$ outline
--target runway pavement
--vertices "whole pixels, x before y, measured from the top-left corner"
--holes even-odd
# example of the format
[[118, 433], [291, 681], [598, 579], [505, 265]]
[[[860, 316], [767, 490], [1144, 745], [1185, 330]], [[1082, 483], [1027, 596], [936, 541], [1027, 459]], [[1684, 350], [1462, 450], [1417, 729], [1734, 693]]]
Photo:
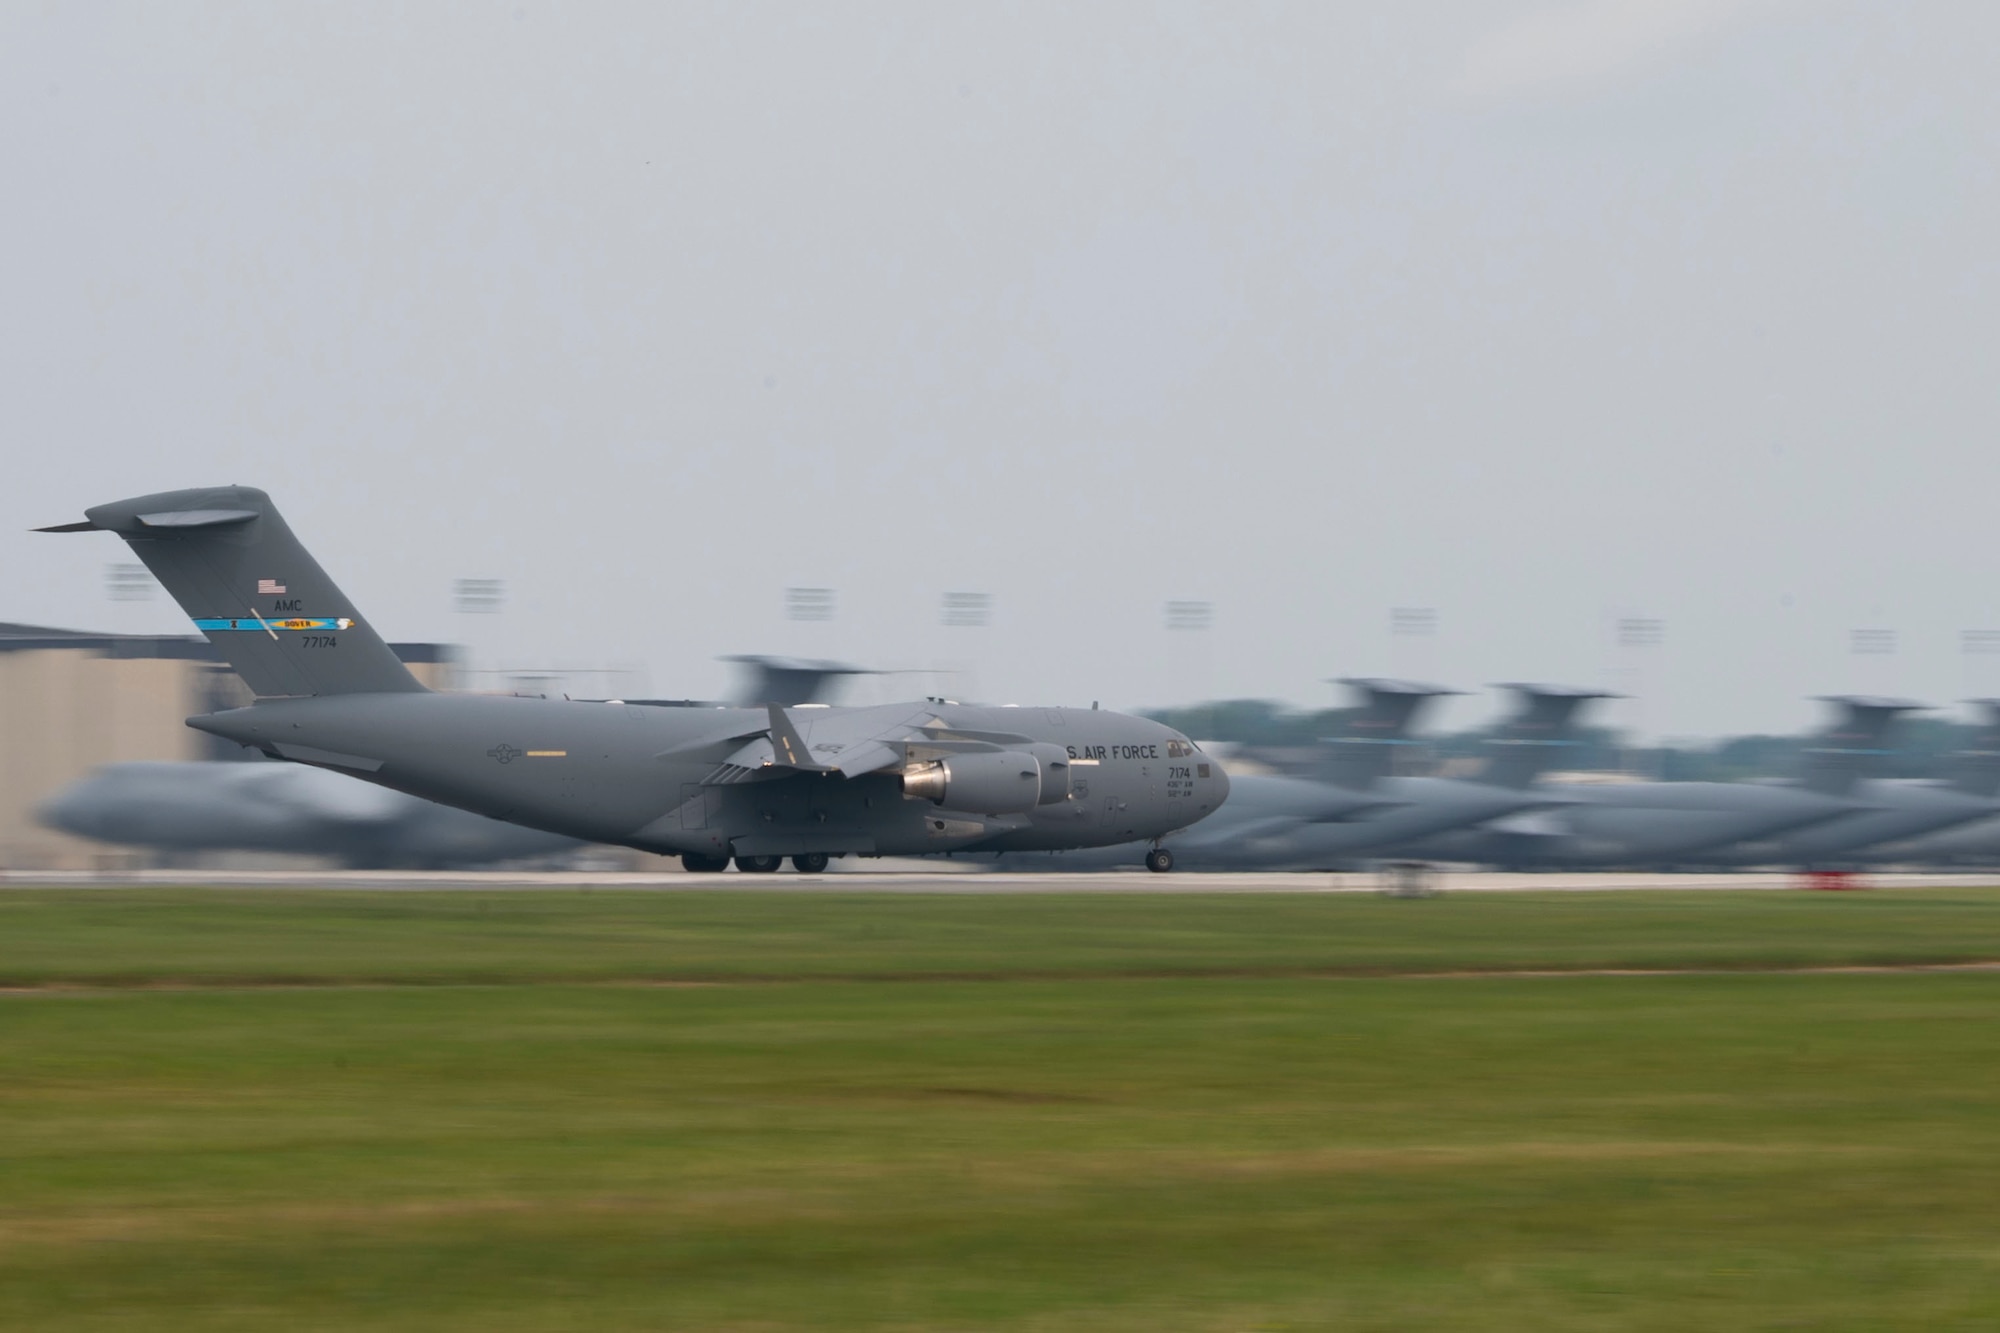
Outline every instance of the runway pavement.
[[[802, 876], [788, 870], [766, 875], [609, 872], [605, 871], [493, 872], [166, 870], [102, 872], [0, 871], [0, 890], [39, 887], [99, 888], [164, 886], [329, 888], [392, 891], [433, 890], [564, 889], [880, 892], [928, 894], [1139, 893], [1382, 893], [1413, 888], [1377, 872], [1164, 874], [1129, 871], [1074, 874], [947, 872], [921, 862]], [[1526, 874], [1477, 871], [1445, 871], [1426, 878], [1420, 890], [1439, 893], [1652, 890], [1759, 890], [1821, 887], [1796, 874], [1780, 871], [1703, 874], [1619, 873]], [[2000, 873], [1863, 874], [1853, 877], [1849, 888], [2000, 887]]]

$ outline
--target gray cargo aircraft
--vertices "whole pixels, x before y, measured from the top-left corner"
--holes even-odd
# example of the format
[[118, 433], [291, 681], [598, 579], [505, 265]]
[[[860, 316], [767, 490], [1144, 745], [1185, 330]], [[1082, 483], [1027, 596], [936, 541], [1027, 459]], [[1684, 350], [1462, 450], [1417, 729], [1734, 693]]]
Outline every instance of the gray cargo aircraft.
[[105, 765], [53, 796], [36, 814], [48, 826], [97, 841], [176, 854], [222, 851], [252, 851], [328, 857], [354, 869], [438, 869], [561, 855], [585, 846], [574, 838], [502, 822], [370, 784], [325, 769], [261, 762], [132, 761]]
[[[49, 827], [109, 844], [149, 849], [169, 856], [226, 851], [270, 852], [324, 857], [356, 869], [438, 869], [559, 856], [587, 846], [573, 838], [496, 820], [364, 782], [333, 770], [261, 761], [131, 761], [100, 766], [41, 805], [36, 817]], [[733, 698], [738, 705], [797, 704], [817, 701], [840, 678], [868, 672], [842, 663], [739, 654], [722, 659], [737, 664], [743, 676]], [[631, 701], [677, 707], [719, 707], [686, 701]]]
[[[1930, 835], [1987, 819], [2000, 811], [2000, 700], [1974, 700], [1987, 714], [1970, 747], [1951, 757], [1948, 776], [1942, 781], [1869, 778], [1854, 784], [1852, 795], [1869, 808], [1842, 820], [1802, 830], [1772, 842], [1731, 848], [1727, 864], [1776, 864], [1811, 869], [1845, 869], [1864, 862], [1922, 859]], [[1891, 716], [1913, 707], [1897, 700], [1861, 700], [1858, 705], [1888, 710]], [[1865, 736], [1870, 718], [1856, 715], [1849, 718], [1846, 730]], [[1857, 710], [1856, 701], [1843, 701], [1851, 710]]]
[[1943, 784], [1958, 793], [1985, 799], [1988, 811], [1975, 820], [1913, 837], [1903, 837], [1871, 847], [1859, 858], [1871, 864], [1969, 865], [1991, 866], [2000, 863], [2000, 813], [1994, 809], [1994, 797], [2000, 794], [2000, 699], [1969, 700], [1986, 714], [1969, 747], [1951, 757]]
[[[1164, 840], [1183, 867], [1204, 870], [1332, 870], [1400, 855], [1401, 849], [1450, 830], [1548, 806], [1563, 798], [1528, 785], [1563, 748], [1576, 743], [1565, 732], [1569, 713], [1598, 692], [1513, 684], [1520, 706], [1489, 741], [1494, 753], [1479, 781], [1395, 774], [1397, 757], [1415, 743], [1407, 732], [1425, 703], [1457, 692], [1409, 682], [1369, 678], [1342, 680], [1361, 695], [1361, 704], [1345, 716], [1337, 734], [1322, 741], [1310, 759], [1289, 775], [1234, 777], [1229, 807], [1213, 818]], [[1033, 869], [1095, 869], [1132, 859], [1130, 848], [1007, 858], [1007, 865]]]
[[1906, 704], [1835, 696], [1845, 715], [1808, 751], [1805, 781], [1799, 785], [1740, 782], [1621, 782], [1548, 788], [1563, 804], [1439, 839], [1411, 852], [1427, 859], [1472, 862], [1522, 870], [1700, 866], [1720, 863], [1738, 844], [1772, 840], [1860, 814], [1869, 807], [1852, 796], [1857, 780], [1882, 747], [1888, 725]]
[[[1323, 825], [1347, 823], [1383, 813], [1396, 803], [1365, 788], [1391, 767], [1397, 748], [1409, 743], [1406, 732], [1411, 719], [1427, 699], [1453, 691], [1396, 681], [1353, 679], [1345, 682], [1363, 693], [1365, 702], [1346, 717], [1340, 736], [1323, 743], [1332, 756], [1314, 755], [1349, 782], [1283, 774], [1234, 774], [1227, 806], [1198, 827], [1173, 835], [1169, 849], [1178, 864], [1197, 869], [1272, 868], [1308, 830]], [[1005, 869], [1060, 872], [1107, 869], [1133, 862], [1133, 847], [1111, 846], [1050, 853], [1022, 853], [1001, 858]]]
[[[1490, 756], [1475, 779], [1393, 775], [1389, 770], [1393, 749], [1380, 746], [1372, 775], [1354, 736], [1334, 739], [1322, 776], [1329, 779], [1368, 779], [1367, 791], [1390, 805], [1381, 811], [1356, 823], [1305, 828], [1276, 864], [1299, 869], [1345, 869], [1362, 862], [1409, 859], [1411, 850], [1447, 833], [1559, 804], [1564, 796], [1534, 785], [1536, 778], [1577, 743], [1568, 730], [1570, 717], [1585, 701], [1606, 696], [1594, 690], [1512, 683], [1500, 687], [1514, 692], [1517, 707], [1485, 742]], [[1430, 688], [1431, 697], [1450, 692]], [[1356, 682], [1365, 690], [1376, 682]]]
[[549, 832], [680, 856], [690, 869], [771, 872], [788, 856], [799, 871], [822, 871], [831, 857], [1069, 848], [1144, 841], [1148, 868], [1167, 871], [1174, 859], [1157, 841], [1220, 808], [1230, 789], [1226, 775], [1181, 734], [1150, 720], [1097, 709], [976, 707], [938, 700], [860, 708], [688, 709], [430, 692], [417, 682], [304, 549], [264, 492], [243, 486], [155, 494], [89, 508], [85, 520], [42, 530], [116, 532], [212, 641], [257, 697], [252, 706], [188, 718], [189, 725], [279, 758], [350, 774], [395, 790]]
[[1871, 866], [2000, 867], [2000, 817], [1989, 816], [1912, 840], [1881, 845], [1869, 850], [1858, 859]]

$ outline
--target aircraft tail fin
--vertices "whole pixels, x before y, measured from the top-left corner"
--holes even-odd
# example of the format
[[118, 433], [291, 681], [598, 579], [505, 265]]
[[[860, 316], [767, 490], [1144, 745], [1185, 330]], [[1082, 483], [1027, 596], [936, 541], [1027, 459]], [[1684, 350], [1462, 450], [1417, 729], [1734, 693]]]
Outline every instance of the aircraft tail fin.
[[1363, 791], [1394, 772], [1398, 756], [1417, 743], [1409, 734], [1416, 718], [1433, 699], [1460, 693], [1437, 686], [1380, 678], [1343, 678], [1336, 682], [1352, 688], [1360, 697], [1359, 705], [1344, 716], [1335, 734], [1322, 740], [1325, 756], [1317, 767], [1315, 778], [1346, 788]]
[[1556, 765], [1559, 759], [1580, 744], [1574, 729], [1574, 717], [1582, 705], [1592, 700], [1616, 698], [1615, 694], [1594, 689], [1527, 683], [1504, 683], [1501, 687], [1513, 691], [1517, 697], [1517, 709], [1484, 741], [1490, 755], [1478, 779], [1484, 784], [1509, 788], [1525, 788]]
[[420, 691], [424, 689], [297, 540], [265, 492], [247, 487], [219, 487], [159, 493], [92, 507], [83, 522], [60, 525], [42, 531], [110, 531], [120, 535], [258, 697]]
[[1822, 701], [1834, 704], [1840, 711], [1834, 723], [1811, 741], [1803, 752], [1802, 783], [1808, 790], [1834, 796], [1847, 796], [1859, 780], [1872, 774], [1890, 752], [1890, 731], [1900, 715], [1923, 708], [1913, 701], [1858, 695], [1822, 696]]
[[838, 662], [743, 653], [719, 659], [737, 664], [743, 671], [742, 683], [733, 700], [739, 706], [756, 707], [775, 703], [786, 706], [821, 702], [832, 693], [837, 682], [846, 677], [879, 674], [871, 670]]
[[2000, 699], [1986, 698], [1967, 701], [1979, 707], [1984, 715], [1965, 748], [1952, 755], [1947, 762], [1947, 773], [1952, 786], [1963, 793], [1989, 799], [2000, 795]]

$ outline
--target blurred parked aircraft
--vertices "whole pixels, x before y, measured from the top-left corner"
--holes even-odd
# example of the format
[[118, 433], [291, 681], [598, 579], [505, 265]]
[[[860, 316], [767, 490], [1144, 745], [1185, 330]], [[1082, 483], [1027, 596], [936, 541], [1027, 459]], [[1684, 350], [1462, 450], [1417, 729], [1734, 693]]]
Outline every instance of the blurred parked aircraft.
[[1940, 781], [1871, 779], [1858, 786], [1857, 796], [1875, 808], [1852, 818], [1784, 840], [1773, 860], [1802, 867], [1840, 869], [1856, 863], [1939, 864], [2000, 861], [2000, 799], [2000, 699], [1969, 700], [1983, 711], [1982, 722], [1965, 749], [1948, 758], [1945, 776]]
[[328, 770], [259, 761], [255, 762], [129, 762], [106, 765], [56, 795], [37, 812], [46, 825], [93, 840], [175, 854], [247, 851], [323, 856], [350, 867], [432, 869], [561, 855], [586, 845], [574, 839], [497, 821], [368, 784]]
[[1841, 707], [1842, 715], [1809, 752], [1805, 780], [1797, 785], [1741, 782], [1622, 782], [1561, 787], [1562, 805], [1405, 849], [1411, 856], [1443, 861], [1466, 861], [1512, 869], [1672, 868], [1716, 864], [1743, 843], [1765, 843], [1860, 814], [1871, 808], [1854, 794], [1857, 783], [1883, 751], [1888, 726], [1911, 704], [1845, 695], [1828, 700]]

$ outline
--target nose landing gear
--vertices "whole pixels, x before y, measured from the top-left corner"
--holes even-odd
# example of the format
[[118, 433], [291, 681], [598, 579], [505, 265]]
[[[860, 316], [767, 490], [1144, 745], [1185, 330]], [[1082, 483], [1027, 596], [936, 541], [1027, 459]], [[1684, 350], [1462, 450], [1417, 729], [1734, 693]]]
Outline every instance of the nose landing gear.
[[1166, 848], [1156, 847], [1147, 852], [1143, 862], [1148, 870], [1155, 873], [1166, 873], [1172, 870], [1175, 862], [1174, 854]]

